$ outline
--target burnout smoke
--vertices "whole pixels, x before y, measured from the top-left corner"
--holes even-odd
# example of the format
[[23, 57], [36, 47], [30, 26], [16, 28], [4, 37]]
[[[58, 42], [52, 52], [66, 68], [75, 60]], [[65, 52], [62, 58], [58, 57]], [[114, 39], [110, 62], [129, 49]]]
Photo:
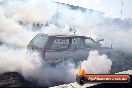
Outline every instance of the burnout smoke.
[[6, 46], [0, 46], [0, 73], [11, 71], [11, 72], [14, 71], [22, 73], [24, 76], [29, 76], [33, 73], [35, 69], [38, 69], [41, 65], [41, 58], [40, 58], [38, 53], [36, 52], [35, 52], [31, 55], [26, 54], [26, 50], [24, 49], [18, 49], [10, 48]]
[[51, 86], [60, 83], [67, 83], [74, 82], [75, 80], [75, 69], [74, 62], [68, 64], [64, 62], [59, 64], [54, 67], [45, 63], [44, 62], [39, 56], [40, 55], [36, 52], [32, 53], [32, 56], [31, 54], [27, 54], [25, 49], [16, 49], [10, 48], [6, 46], [0, 46], [0, 73], [7, 72], [18, 72], [22, 74], [27, 80], [35, 79], [38, 83], [44, 86]]
[[111, 59], [110, 58], [109, 60], [107, 56], [103, 54], [104, 55], [99, 55], [99, 52], [97, 51], [90, 51], [89, 56], [86, 61], [85, 59], [81, 64], [82, 68], [86, 71], [87, 74], [106, 74], [110, 73], [111, 69], [112, 63]]
[[[0, 73], [2, 73], [8, 71], [15, 71], [19, 72], [27, 79], [33, 78], [37, 80], [39, 84], [46, 85], [51, 85], [56, 83], [54, 82], [60, 82], [67, 83], [75, 81], [75, 72], [76, 68], [75, 67], [74, 62], [68, 63], [68, 64], [64, 62], [59, 64], [55, 67], [53, 67], [44, 63], [44, 62], [40, 57], [38, 53], [36, 52], [30, 55], [26, 53], [26, 51], [27, 45], [30, 41], [36, 34], [40, 32], [43, 33], [71, 33], [76, 30], [76, 33], [80, 35], [84, 35], [89, 36], [95, 38], [101, 37], [105, 39], [104, 45], [109, 45], [113, 44], [114, 49], [123, 49], [123, 51], [126, 51], [132, 54], [131, 49], [132, 51], [132, 41], [131, 43], [132, 37], [132, 20], [130, 19], [123, 19], [125, 20], [104, 17], [102, 13], [94, 11], [88, 10], [75, 9], [63, 4], [58, 4], [55, 2], [51, 0], [1, 0], [0, 3]], [[111, 60], [105, 55], [99, 55], [97, 51], [91, 51], [87, 60], [82, 62], [83, 67], [85, 68], [88, 73], [92, 73], [94, 74], [98, 73], [101, 74], [105, 73], [109, 73], [111, 69], [111, 65], [113, 65], [113, 60], [111, 63]], [[121, 60], [114, 59], [115, 63]], [[127, 60], [123, 60], [123, 62], [125, 61]]]
[[[122, 20], [119, 18], [117, 19], [104, 17], [103, 14], [104, 13], [94, 11], [86, 10], [82, 11], [78, 9], [71, 9], [65, 5], [60, 4], [56, 4], [53, 0], [45, 1], [47, 0], [36, 1], [38, 0], [31, 0], [27, 1], [23, 0], [24, 1], [14, 0], [9, 0], [11, 1], [6, 1], [1, 4], [1, 11], [3, 14], [1, 20], [0, 19], [1, 23], [0, 30], [6, 30], [2, 28], [4, 23], [4, 26], [9, 25], [9, 27], [6, 27], [6, 29], [10, 29], [10, 31], [22, 30], [34, 30], [33, 25], [34, 24], [40, 24], [41, 32], [48, 33], [61, 33], [68, 32], [70, 29], [63, 30], [66, 28], [70, 28], [77, 31], [76, 33], [78, 34], [90, 36], [96, 38], [100, 37], [105, 38], [106, 42], [105, 45], [109, 45], [113, 44], [113, 47], [119, 49], [123, 49], [123, 50], [131, 53], [131, 49], [132, 49], [131, 45], [132, 35], [131, 37], [132, 27], [131, 23], [132, 21], [131, 19], [126, 19]], [[12, 38], [11, 33], [5, 34], [4, 32], [3, 36], [0, 37], [0, 40], [2, 40], [11, 44], [15, 42], [19, 44], [26, 39], [27, 39], [28, 42], [31, 38], [22, 36], [20, 36], [16, 33], [18, 35], [14, 37], [17, 38], [18, 42], [14, 41], [13, 40], [15, 40], [13, 36], [13, 38], [12, 41], [9, 41], [8, 37], [5, 36], [7, 35], [11, 37]], [[30, 33], [30, 37], [32, 35], [30, 32], [28, 33], [27, 31], [26, 35], [29, 34]], [[23, 47], [26, 46], [26, 42], [24, 45], [19, 45]], [[21, 31], [22, 34], [20, 35], [24, 35], [24, 34], [23, 31]], [[14, 27], [10, 27], [10, 24], [12, 26], [16, 26]], [[113, 35], [113, 31], [115, 34], [117, 35]], [[18, 24], [20, 21], [21, 25]], [[21, 37], [22, 37], [22, 40], [20, 42]], [[35, 29], [35, 30], [39, 30], [40, 31], [39, 29]]]

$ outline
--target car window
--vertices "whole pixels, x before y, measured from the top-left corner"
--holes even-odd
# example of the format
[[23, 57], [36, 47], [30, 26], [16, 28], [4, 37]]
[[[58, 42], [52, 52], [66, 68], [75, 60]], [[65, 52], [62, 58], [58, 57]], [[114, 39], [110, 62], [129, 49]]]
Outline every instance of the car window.
[[85, 39], [85, 44], [86, 48], [97, 48], [98, 46], [93, 40], [89, 39]]
[[69, 48], [74, 49], [78, 49], [85, 48], [83, 39], [79, 38], [72, 38], [72, 40], [71, 47]]
[[48, 36], [49, 35], [42, 35], [40, 34], [36, 36], [35, 37], [32, 41], [32, 44], [37, 47], [39, 48], [43, 48], [46, 42], [47, 42]]
[[69, 44], [69, 39], [56, 39], [53, 41], [53, 45], [52, 43], [51, 49], [61, 50], [62, 49], [67, 49]]

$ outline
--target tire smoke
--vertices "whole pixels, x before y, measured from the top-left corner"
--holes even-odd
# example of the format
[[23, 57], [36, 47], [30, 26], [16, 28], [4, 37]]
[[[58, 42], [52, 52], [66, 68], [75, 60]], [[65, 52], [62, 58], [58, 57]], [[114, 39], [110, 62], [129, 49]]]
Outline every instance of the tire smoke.
[[109, 60], [107, 56], [103, 54], [104, 55], [99, 55], [99, 52], [97, 51], [91, 51], [89, 54], [89, 56], [86, 61], [85, 59], [81, 64], [82, 68], [86, 71], [87, 74], [109, 74], [111, 70], [112, 62], [110, 58]]
[[[31, 80], [31, 78], [36, 79], [40, 84], [45, 85], [52, 85], [56, 84], [55, 82], [61, 83], [65, 83], [74, 82], [75, 80], [75, 76], [76, 68], [74, 64], [76, 64], [74, 62], [70, 63], [61, 63], [54, 67], [45, 64], [37, 52], [33, 53], [34, 54], [29, 55], [26, 53], [26, 49], [27, 45], [30, 41], [36, 34], [40, 32], [43, 33], [73, 33], [76, 29], [76, 33], [80, 35], [84, 35], [92, 37], [95, 39], [99, 37], [105, 38], [106, 42], [104, 42], [104, 45], [109, 45], [112, 43], [114, 48], [117, 49], [121, 49], [130, 53], [131, 53], [132, 47], [132, 41], [131, 43], [132, 37], [132, 21], [131, 19], [127, 19], [121, 20], [120, 18], [118, 19], [108, 18], [104, 17], [102, 13], [94, 11], [88, 10], [82, 11], [78, 9], [72, 9], [68, 6], [64, 5], [59, 5], [51, 0], [15, 0], [1, 0], [0, 5], [0, 61], [0, 73], [2, 73], [8, 71], [16, 71], [21, 73], [26, 79]], [[82, 62], [83, 67], [85, 68], [88, 73], [97, 74], [97, 73], [101, 74], [106, 73], [106, 74], [110, 72], [112, 63], [110, 59], [105, 55], [99, 55], [97, 51], [91, 51], [89, 56], [87, 60]]]

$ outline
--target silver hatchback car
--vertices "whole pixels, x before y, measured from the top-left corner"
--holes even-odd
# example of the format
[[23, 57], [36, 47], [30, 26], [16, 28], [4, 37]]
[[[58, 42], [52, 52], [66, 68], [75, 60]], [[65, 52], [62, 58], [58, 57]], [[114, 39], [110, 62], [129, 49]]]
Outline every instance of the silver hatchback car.
[[27, 47], [27, 50], [30, 51], [38, 51], [43, 59], [48, 62], [57, 62], [63, 60], [71, 60], [71, 59], [75, 61], [75, 62], [78, 61], [87, 59], [90, 50], [95, 50], [99, 51], [99, 53], [103, 54], [110, 53], [112, 49], [113, 48], [106, 47], [102, 47], [100, 43], [89, 37], [76, 35], [77, 34], [71, 34], [59, 35], [53, 34], [55, 35], [51, 35], [40, 33], [36, 35], [30, 42]]

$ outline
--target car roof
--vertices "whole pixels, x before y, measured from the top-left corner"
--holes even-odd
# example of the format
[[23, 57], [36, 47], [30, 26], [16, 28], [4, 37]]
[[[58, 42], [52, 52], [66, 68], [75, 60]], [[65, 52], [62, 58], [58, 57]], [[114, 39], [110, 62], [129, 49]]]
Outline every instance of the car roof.
[[53, 34], [48, 36], [59, 38], [78, 38], [76, 37], [83, 38], [89, 38], [85, 36], [82, 36], [74, 34]]
[[73, 34], [50, 34], [38, 33], [38, 35], [46, 35], [50, 37], [59, 38], [90, 38], [88, 37], [79, 35]]

